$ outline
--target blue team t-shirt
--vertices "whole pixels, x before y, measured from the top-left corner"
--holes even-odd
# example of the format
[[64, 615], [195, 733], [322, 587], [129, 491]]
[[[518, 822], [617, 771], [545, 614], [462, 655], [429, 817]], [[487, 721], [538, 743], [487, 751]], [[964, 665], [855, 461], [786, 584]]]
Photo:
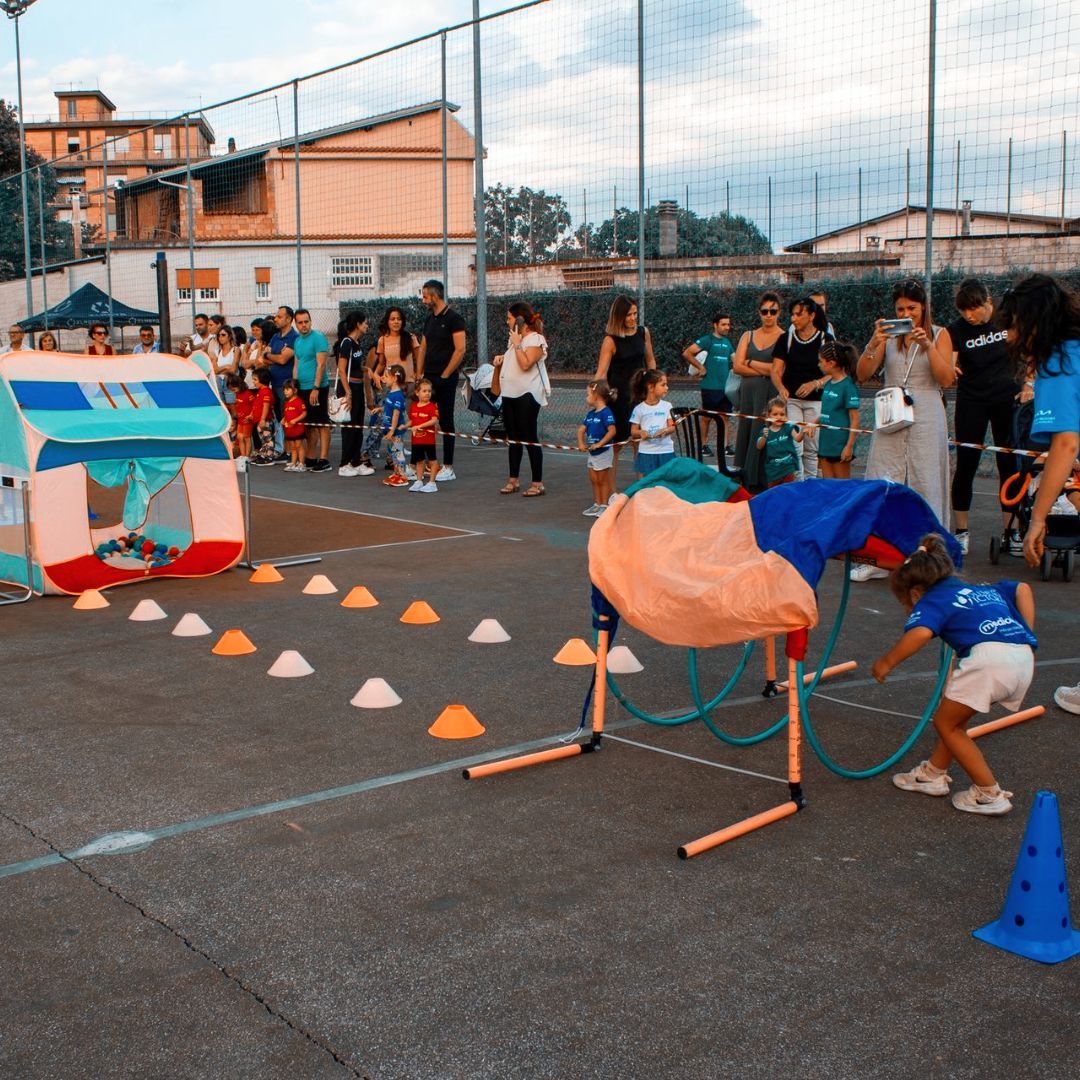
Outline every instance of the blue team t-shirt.
[[1037, 372], [1034, 390], [1034, 417], [1031, 432], [1031, 442], [1039, 446], [1049, 445], [1052, 434], [1063, 432], [1073, 433], [1080, 432], [1080, 340], [1071, 339], [1063, 342], [1058, 350], [1048, 358], [1042, 370]]
[[398, 427], [407, 421], [406, 413], [405, 394], [403, 390], [398, 389], [389, 391], [383, 403], [382, 429], [384, 433], [389, 432], [393, 423], [393, 418], [395, 410], [399, 412]]
[[822, 427], [818, 434], [818, 452], [824, 458], [839, 458], [847, 444], [849, 436], [850, 410], [859, 410], [860, 398], [858, 388], [848, 375], [837, 381], [830, 379], [821, 392], [821, 424], [835, 425], [831, 427]]
[[[295, 349], [295, 343], [299, 335], [295, 328], [291, 328], [285, 336], [276, 331], [269, 341], [270, 353], [279, 354], [286, 348]], [[269, 368], [272, 387], [278, 391], [286, 380], [293, 378], [293, 363], [282, 364], [272, 363]]]
[[905, 631], [921, 627], [929, 630], [952, 647], [960, 658], [966, 657], [977, 643], [988, 642], [1028, 645], [1033, 649], [1037, 648], [1037, 638], [1016, 607], [1017, 582], [1008, 580], [992, 584], [968, 584], [955, 577], [949, 577], [937, 583], [923, 595], [915, 605], [904, 627]]
[[710, 333], [698, 339], [695, 343], [696, 349], [706, 352], [705, 366], [706, 370], [699, 387], [704, 390], [724, 391], [731, 366], [731, 359], [734, 349], [729, 338]]
[[[606, 405], [599, 410], [590, 410], [586, 413], [583, 424], [586, 430], [586, 444], [590, 446], [602, 439], [607, 435], [609, 427], [615, 426], [615, 420], [612, 410]], [[597, 450], [589, 450], [590, 455], [600, 455], [612, 445], [609, 443]]]
[[[328, 368], [331, 362], [328, 341], [322, 333], [313, 329], [306, 336], [298, 333], [292, 347], [295, 352], [297, 379], [302, 389], [320, 388], [329, 386]], [[320, 381], [316, 384], [317, 358], [319, 351], [327, 354]]]
[[775, 431], [769, 425], [763, 429], [766, 441], [764, 449], [765, 459], [765, 473], [767, 482], [773, 483], [798, 472], [798, 458], [796, 445], [792, 436], [799, 429], [794, 425], [785, 422]]

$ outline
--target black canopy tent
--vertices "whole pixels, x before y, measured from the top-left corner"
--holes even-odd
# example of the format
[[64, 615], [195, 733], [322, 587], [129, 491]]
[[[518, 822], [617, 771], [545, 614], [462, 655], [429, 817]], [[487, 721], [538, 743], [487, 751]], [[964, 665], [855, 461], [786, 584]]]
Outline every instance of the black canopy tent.
[[18, 325], [28, 332], [38, 332], [48, 329], [70, 329], [85, 328], [97, 322], [118, 327], [140, 326], [144, 324], [159, 325], [159, 313], [133, 308], [115, 299], [110, 300], [109, 296], [94, 284], [86, 283], [64, 300], [45, 311], [18, 321]]

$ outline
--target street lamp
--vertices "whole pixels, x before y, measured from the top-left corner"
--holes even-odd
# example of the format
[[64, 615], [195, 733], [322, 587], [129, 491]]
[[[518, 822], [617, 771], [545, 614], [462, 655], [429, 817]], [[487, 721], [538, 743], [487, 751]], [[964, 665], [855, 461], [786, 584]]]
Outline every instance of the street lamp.
[[26, 155], [21, 70], [21, 55], [19, 29], [19, 19], [36, 0], [0, 0], [0, 8], [8, 18], [13, 20], [15, 25], [15, 34], [17, 71], [19, 139], [21, 174], [20, 180], [23, 222], [24, 256], [24, 273], [26, 292], [26, 314], [28, 319], [32, 313], [33, 299], [31, 269], [31, 256]]

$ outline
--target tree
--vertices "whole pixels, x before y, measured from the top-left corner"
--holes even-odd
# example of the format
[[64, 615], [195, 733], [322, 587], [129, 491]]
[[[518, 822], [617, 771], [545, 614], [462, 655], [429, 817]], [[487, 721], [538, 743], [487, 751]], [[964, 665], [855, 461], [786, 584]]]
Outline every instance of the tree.
[[562, 196], [522, 186], [515, 192], [513, 188], [498, 184], [485, 191], [485, 232], [488, 261], [493, 265], [507, 265], [549, 261], [557, 257], [571, 226], [570, 213]]
[[[0, 178], [0, 229], [0, 281], [24, 277], [23, 223], [18, 122], [16, 109], [0, 98]], [[70, 226], [56, 219], [55, 201], [59, 190], [55, 172], [35, 150], [26, 146], [27, 192], [32, 243], [32, 265], [40, 261], [41, 214], [38, 207], [44, 205], [45, 262], [52, 263], [72, 257], [73, 249]]]
[[[677, 255], [685, 257], [716, 257], [771, 253], [771, 248], [766, 237], [753, 223], [744, 217], [722, 213], [703, 218], [692, 211], [680, 210], [678, 214], [678, 236]], [[637, 256], [638, 247], [638, 213], [622, 206], [595, 230], [589, 229], [589, 254], [604, 258]], [[656, 206], [650, 206], [645, 212], [645, 258], [652, 259], [659, 258], [659, 214]]]

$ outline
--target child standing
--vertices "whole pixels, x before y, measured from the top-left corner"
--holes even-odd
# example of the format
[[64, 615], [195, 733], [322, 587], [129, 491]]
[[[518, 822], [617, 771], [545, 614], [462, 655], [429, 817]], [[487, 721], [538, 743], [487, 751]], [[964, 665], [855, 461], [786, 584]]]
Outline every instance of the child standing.
[[939, 796], [948, 794], [951, 779], [945, 771], [955, 759], [974, 781], [972, 787], [951, 797], [957, 810], [998, 816], [1011, 810], [1010, 792], [1002, 791], [965, 726], [976, 713], [987, 712], [995, 702], [1013, 711], [1019, 708], [1033, 677], [1036, 638], [1033, 631], [1035, 608], [1031, 587], [1010, 580], [993, 585], [967, 585], [952, 575], [955, 569], [942, 538], [934, 533], [924, 537], [918, 549], [890, 576], [891, 591], [910, 613], [902, 638], [872, 666], [873, 676], [883, 684], [890, 671], [938, 635], [955, 650], [959, 661], [950, 678], [933, 720], [939, 739], [930, 757], [910, 772], [893, 776], [893, 783], [901, 789]]
[[631, 385], [633, 399], [635, 403], [630, 416], [631, 440], [637, 444], [634, 465], [640, 479], [675, 458], [675, 449], [672, 435], [677, 428], [671, 418], [672, 407], [665, 399], [668, 392], [667, 375], [656, 369], [643, 369], [635, 375]]
[[249, 460], [252, 450], [252, 411], [255, 400], [255, 393], [248, 388], [242, 375], [237, 374], [228, 377], [227, 382], [232, 382], [235, 395], [235, 411], [237, 426], [237, 441], [238, 457]]
[[268, 368], [258, 368], [253, 370], [256, 387], [251, 412], [253, 433], [260, 443], [253, 456], [253, 464], [261, 466], [275, 464], [274, 439], [274, 396], [271, 387], [271, 376]]
[[611, 445], [616, 435], [615, 417], [609, 405], [616, 393], [604, 379], [588, 383], [586, 390], [587, 412], [577, 434], [578, 447], [582, 451], [588, 451], [587, 470], [593, 493], [593, 504], [582, 512], [584, 516], [599, 516], [607, 507], [607, 503], [612, 493], [612, 472], [614, 453]]
[[408, 481], [405, 474], [405, 462], [402, 438], [402, 433], [407, 426], [406, 400], [404, 391], [405, 371], [402, 365], [395, 364], [388, 367], [383, 376], [383, 385], [389, 388], [383, 403], [382, 432], [388, 444], [388, 455], [393, 467], [393, 473], [383, 481], [384, 485], [394, 487], [408, 487]]
[[284, 471], [299, 472], [307, 471], [304, 461], [305, 445], [305, 422], [307, 415], [306, 405], [300, 394], [299, 383], [294, 379], [289, 379], [283, 385], [284, 400], [282, 421], [285, 446], [291, 462], [285, 466]]
[[[416, 474], [416, 479], [409, 489], [415, 492], [436, 493], [438, 488], [435, 480], [438, 468], [436, 445], [436, 431], [438, 424], [438, 411], [436, 403], [432, 401], [433, 384], [424, 377], [416, 386], [417, 398], [409, 407], [407, 428], [411, 431], [411, 462]], [[426, 468], [428, 480], [423, 480]]]
[[784, 399], [777, 397], [770, 400], [767, 407], [767, 422], [756, 442], [757, 450], [765, 450], [765, 476], [768, 487], [774, 487], [794, 481], [798, 472], [799, 461], [795, 443], [802, 442], [803, 434], [799, 428], [787, 421], [787, 407]]
[[859, 418], [859, 392], [851, 376], [857, 361], [857, 350], [849, 344], [826, 338], [821, 347], [819, 357], [819, 367], [825, 377], [821, 400], [821, 427], [818, 433], [818, 452], [822, 477], [849, 480]]

